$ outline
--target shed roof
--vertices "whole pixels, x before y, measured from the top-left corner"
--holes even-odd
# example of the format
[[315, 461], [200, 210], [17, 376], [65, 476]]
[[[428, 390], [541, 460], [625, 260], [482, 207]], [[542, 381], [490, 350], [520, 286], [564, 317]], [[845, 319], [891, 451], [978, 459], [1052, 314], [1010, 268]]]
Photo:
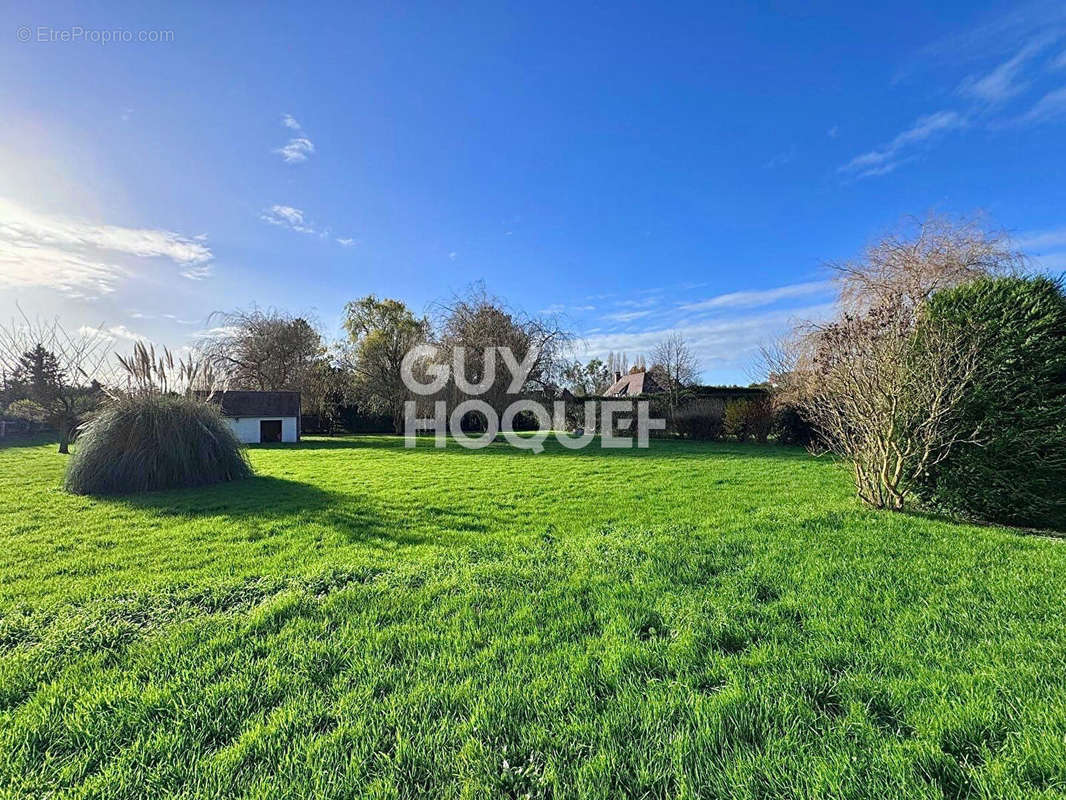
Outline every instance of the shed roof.
[[220, 403], [222, 415], [229, 417], [295, 417], [300, 415], [300, 392], [294, 391], [227, 391], [211, 397], [212, 402]]

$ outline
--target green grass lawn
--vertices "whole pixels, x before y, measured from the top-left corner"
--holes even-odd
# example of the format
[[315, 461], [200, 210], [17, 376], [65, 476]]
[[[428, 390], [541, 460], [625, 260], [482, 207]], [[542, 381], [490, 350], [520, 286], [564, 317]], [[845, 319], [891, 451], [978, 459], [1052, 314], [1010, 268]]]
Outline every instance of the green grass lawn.
[[404, 450], [394, 438], [358, 437], [252, 449], [257, 477], [244, 483], [111, 500], [68, 496], [58, 489], [66, 460], [49, 445], [0, 448], [0, 788], [8, 797], [718, 797], [1062, 797], [1066, 791], [1066, 542], [861, 508], [854, 499], [845, 469], [795, 450], [752, 446], [654, 442], [650, 450], [525, 453], [506, 448]]

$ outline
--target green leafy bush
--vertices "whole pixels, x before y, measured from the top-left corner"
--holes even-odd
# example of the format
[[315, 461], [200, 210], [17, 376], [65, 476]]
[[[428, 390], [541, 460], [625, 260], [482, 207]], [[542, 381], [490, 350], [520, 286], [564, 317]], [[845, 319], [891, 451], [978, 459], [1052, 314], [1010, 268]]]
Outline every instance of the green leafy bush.
[[761, 443], [766, 442], [772, 429], [774, 420], [774, 410], [772, 400], [768, 397], [760, 397], [747, 401], [744, 417], [744, 425], [748, 435]]
[[673, 425], [677, 433], [684, 438], [698, 440], [716, 440], [721, 438], [723, 431], [723, 422], [721, 414], [709, 409], [693, 408], [683, 408], [674, 413]]
[[943, 324], [968, 333], [980, 354], [976, 379], [957, 413], [973, 427], [980, 425], [977, 443], [956, 445], [945, 459], [925, 474], [916, 490], [930, 505], [985, 520], [1035, 527], [1066, 529], [1066, 296], [1061, 283], [1045, 277], [1025, 278], [1014, 277], [982, 280], [936, 294], [930, 302], [928, 324]]
[[723, 427], [725, 435], [744, 442], [749, 436], [747, 421], [749, 412], [750, 400], [736, 400], [726, 403], [723, 418]]
[[109, 495], [204, 485], [250, 477], [252, 471], [243, 448], [215, 405], [172, 394], [140, 394], [116, 397], [84, 427], [66, 475], [65, 488], [72, 493]]

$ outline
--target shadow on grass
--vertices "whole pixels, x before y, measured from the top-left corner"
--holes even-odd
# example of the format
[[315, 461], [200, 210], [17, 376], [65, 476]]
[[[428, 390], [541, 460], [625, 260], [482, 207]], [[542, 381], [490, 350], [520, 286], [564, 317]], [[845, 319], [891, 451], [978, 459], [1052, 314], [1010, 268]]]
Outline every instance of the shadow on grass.
[[137, 495], [97, 498], [101, 502], [167, 517], [209, 518], [220, 517], [237, 522], [290, 524], [294, 526], [317, 524], [331, 529], [349, 543], [378, 541], [402, 545], [418, 545], [428, 540], [419, 530], [466, 533], [487, 531], [487, 527], [477, 515], [445, 508], [425, 507], [399, 510], [386, 508], [375, 498], [361, 494], [332, 492], [308, 483], [258, 474], [248, 479], [203, 487], [154, 492]]
[[[608, 455], [612, 457], [631, 458], [709, 459], [714, 458], [769, 458], [800, 461], [813, 458], [804, 448], [771, 444], [728, 442], [710, 442], [668, 439], [652, 439], [648, 448], [629, 447], [604, 449], [596, 439], [585, 448], [573, 450], [564, 447], [551, 435], [543, 442], [544, 448], [542, 455], [569, 457], [591, 457]], [[532, 451], [522, 450], [514, 447], [499, 435], [489, 447], [468, 450], [449, 437], [445, 451], [437, 450], [433, 436], [418, 436], [416, 448], [404, 448], [404, 437], [393, 435], [349, 435], [340, 437], [320, 437], [304, 438], [295, 445], [270, 445], [268, 449], [291, 448], [298, 451], [317, 450], [377, 450], [439, 452], [472, 456], [533, 456]]]
[[0, 438], [0, 451], [11, 449], [33, 447], [40, 447], [48, 445], [58, 450], [58, 439], [55, 435], [48, 433], [37, 433], [30, 435], [11, 435]]
[[265, 475], [256, 475], [246, 479], [213, 484], [209, 486], [167, 490], [111, 497], [101, 499], [131, 508], [150, 511], [167, 516], [224, 516], [238, 519], [247, 518], [270, 519], [323, 510], [339, 499], [332, 493], [311, 484]]
[[897, 512], [907, 517], [956, 526], [963, 525], [981, 528], [1004, 530], [1022, 536], [1029, 536], [1062, 539], [1066, 539], [1066, 529], [1060, 530], [1049, 528], [1036, 528], [1012, 525], [1005, 522], [993, 522], [976, 518], [960, 516], [953, 516], [945, 512], [915, 508], [907, 508]]

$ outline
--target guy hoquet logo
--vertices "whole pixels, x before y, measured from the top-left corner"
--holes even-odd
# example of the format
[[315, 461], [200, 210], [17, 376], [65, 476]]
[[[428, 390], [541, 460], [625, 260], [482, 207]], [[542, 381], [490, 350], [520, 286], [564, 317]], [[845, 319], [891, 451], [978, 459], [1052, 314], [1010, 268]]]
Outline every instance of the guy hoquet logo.
[[[489, 446], [501, 432], [505, 440], [514, 447], [540, 454], [544, 448], [544, 441], [551, 435], [568, 450], [585, 448], [596, 439], [597, 405], [600, 412], [600, 443], [602, 448], [631, 448], [635, 437], [616, 435], [615, 431], [631, 431], [636, 422], [636, 448], [648, 448], [651, 430], [665, 430], [665, 420], [651, 417], [648, 401], [637, 401], [634, 421], [633, 401], [584, 401], [584, 425], [572, 435], [567, 432], [566, 403], [561, 400], [553, 401], [551, 412], [543, 403], [528, 398], [515, 400], [501, 414], [481, 397], [495, 386], [497, 355], [503, 361], [510, 375], [505, 394], [519, 395], [537, 361], [538, 352], [532, 349], [520, 363], [509, 346], [485, 348], [482, 378], [475, 384], [467, 380], [465, 347], [455, 347], [451, 364], [438, 361], [439, 350], [435, 345], [424, 344], [411, 349], [402, 360], [401, 373], [405, 386], [415, 395], [426, 397], [442, 391], [451, 379], [458, 390], [469, 397], [449, 409], [447, 400], [434, 400], [432, 417], [418, 418], [418, 401], [405, 401], [405, 447], [416, 447], [418, 432], [434, 432], [436, 448], [445, 448], [448, 433], [460, 445], [471, 450]], [[481, 413], [486, 421], [485, 431], [471, 436], [462, 429], [462, 419], [471, 412]], [[520, 434], [514, 430], [514, 419], [522, 412], [530, 413], [538, 423], [534, 432]], [[415, 366], [423, 363], [426, 381], [415, 375]]]

